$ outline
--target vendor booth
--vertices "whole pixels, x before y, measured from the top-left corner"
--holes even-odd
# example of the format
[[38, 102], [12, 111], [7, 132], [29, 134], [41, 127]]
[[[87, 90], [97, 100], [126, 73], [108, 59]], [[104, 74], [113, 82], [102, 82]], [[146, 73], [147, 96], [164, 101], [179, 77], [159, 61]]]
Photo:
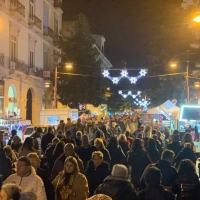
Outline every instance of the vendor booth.
[[163, 131], [165, 129], [163, 128], [168, 128], [172, 131], [176, 129], [177, 127], [177, 123], [180, 111], [180, 108], [175, 105], [174, 103], [169, 100], [167, 100], [167, 101], [159, 106], [147, 110], [147, 117], [149, 121], [151, 121], [152, 126], [155, 130], [156, 129]]

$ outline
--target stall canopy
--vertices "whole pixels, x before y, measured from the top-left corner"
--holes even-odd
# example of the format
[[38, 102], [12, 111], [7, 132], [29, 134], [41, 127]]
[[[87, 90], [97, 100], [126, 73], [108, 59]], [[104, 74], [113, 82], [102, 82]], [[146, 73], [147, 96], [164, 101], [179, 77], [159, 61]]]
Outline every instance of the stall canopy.
[[169, 100], [167, 100], [167, 101], [159, 106], [156, 107], [148, 110], [147, 113], [148, 114], [162, 114], [166, 115], [165, 114], [169, 116], [173, 116], [172, 115], [174, 116], [171, 118], [176, 118], [177, 120], [180, 110], [180, 108], [178, 107]]

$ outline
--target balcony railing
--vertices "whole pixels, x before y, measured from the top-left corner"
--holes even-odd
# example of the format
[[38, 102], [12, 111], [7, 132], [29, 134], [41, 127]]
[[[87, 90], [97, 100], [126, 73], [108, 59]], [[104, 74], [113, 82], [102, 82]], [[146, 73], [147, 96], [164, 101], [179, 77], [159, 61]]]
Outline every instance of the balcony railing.
[[62, 10], [62, 0], [54, 0], [54, 7], [57, 8], [61, 8]]
[[43, 78], [43, 69], [40, 68], [34, 65], [27, 65], [27, 74], [34, 76], [36, 76], [42, 78]]
[[39, 29], [43, 28], [42, 27], [42, 22], [37, 16], [33, 15], [29, 15], [29, 23], [30, 25], [34, 25]]
[[4, 61], [5, 63], [4, 58], [5, 57], [3, 53], [0, 53], [0, 66], [4, 67]]
[[9, 59], [9, 69], [13, 70], [17, 70], [23, 72], [23, 73], [27, 73], [27, 69], [24, 61], [22, 61], [16, 58], [13, 58]]
[[54, 34], [53, 30], [49, 27], [48, 26], [44, 26], [43, 29], [43, 34], [44, 36], [48, 36], [52, 38], [53, 40], [54, 38]]
[[62, 37], [58, 35], [54, 35], [54, 45], [57, 46], [61, 46], [62, 44]]
[[11, 11], [13, 9], [19, 14], [24, 17], [25, 17], [25, 6], [17, 0], [10, 0], [11, 6]]

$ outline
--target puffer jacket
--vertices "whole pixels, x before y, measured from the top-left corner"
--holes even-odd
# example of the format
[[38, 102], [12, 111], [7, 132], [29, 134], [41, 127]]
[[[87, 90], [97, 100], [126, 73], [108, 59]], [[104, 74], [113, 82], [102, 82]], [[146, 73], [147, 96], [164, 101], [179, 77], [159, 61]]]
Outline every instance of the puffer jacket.
[[94, 193], [95, 194], [103, 194], [107, 195], [113, 199], [111, 200], [138, 200], [138, 198], [134, 189], [134, 187], [132, 183], [129, 180], [120, 178], [119, 177], [109, 176], [108, 176], [101, 185], [98, 186]]
[[21, 177], [16, 174], [10, 175], [2, 184], [13, 183], [21, 187], [22, 194], [25, 193], [31, 192], [35, 194], [37, 198], [37, 200], [47, 200], [45, 191], [44, 184], [42, 180], [39, 176], [36, 175], [36, 172], [34, 168], [32, 167], [31, 166], [31, 171], [30, 175], [29, 175], [25, 177]]

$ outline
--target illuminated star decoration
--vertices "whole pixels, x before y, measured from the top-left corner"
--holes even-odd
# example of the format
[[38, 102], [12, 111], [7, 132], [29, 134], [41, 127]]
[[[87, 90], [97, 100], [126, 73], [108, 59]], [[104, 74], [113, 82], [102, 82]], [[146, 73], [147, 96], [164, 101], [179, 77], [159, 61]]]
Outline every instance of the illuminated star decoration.
[[135, 99], [134, 103], [138, 106], [143, 107], [143, 110], [147, 110], [147, 108], [150, 103], [151, 102], [145, 99], [147, 98], [137, 99], [139, 98]]
[[109, 71], [110, 70], [105, 69], [107, 70], [103, 70], [102, 75], [105, 77], [110, 79], [113, 83], [114, 84], [118, 84], [118, 82], [123, 78], [125, 78], [130, 79], [128, 80], [132, 83], [130, 84], [136, 84], [136, 83], [138, 80], [139, 79], [147, 74], [147, 70], [145, 69], [141, 69], [138, 76], [134, 77], [129, 76], [128, 71], [124, 69], [125, 70], [121, 70], [121, 76], [117, 77], [111, 77]]
[[141, 94], [141, 91], [138, 91], [137, 94], [132, 94], [132, 91], [128, 91], [128, 93], [123, 93], [122, 90], [119, 90], [118, 93], [119, 94], [123, 96], [125, 98], [127, 98], [127, 96], [132, 96], [132, 98], [136, 98], [137, 96]]

